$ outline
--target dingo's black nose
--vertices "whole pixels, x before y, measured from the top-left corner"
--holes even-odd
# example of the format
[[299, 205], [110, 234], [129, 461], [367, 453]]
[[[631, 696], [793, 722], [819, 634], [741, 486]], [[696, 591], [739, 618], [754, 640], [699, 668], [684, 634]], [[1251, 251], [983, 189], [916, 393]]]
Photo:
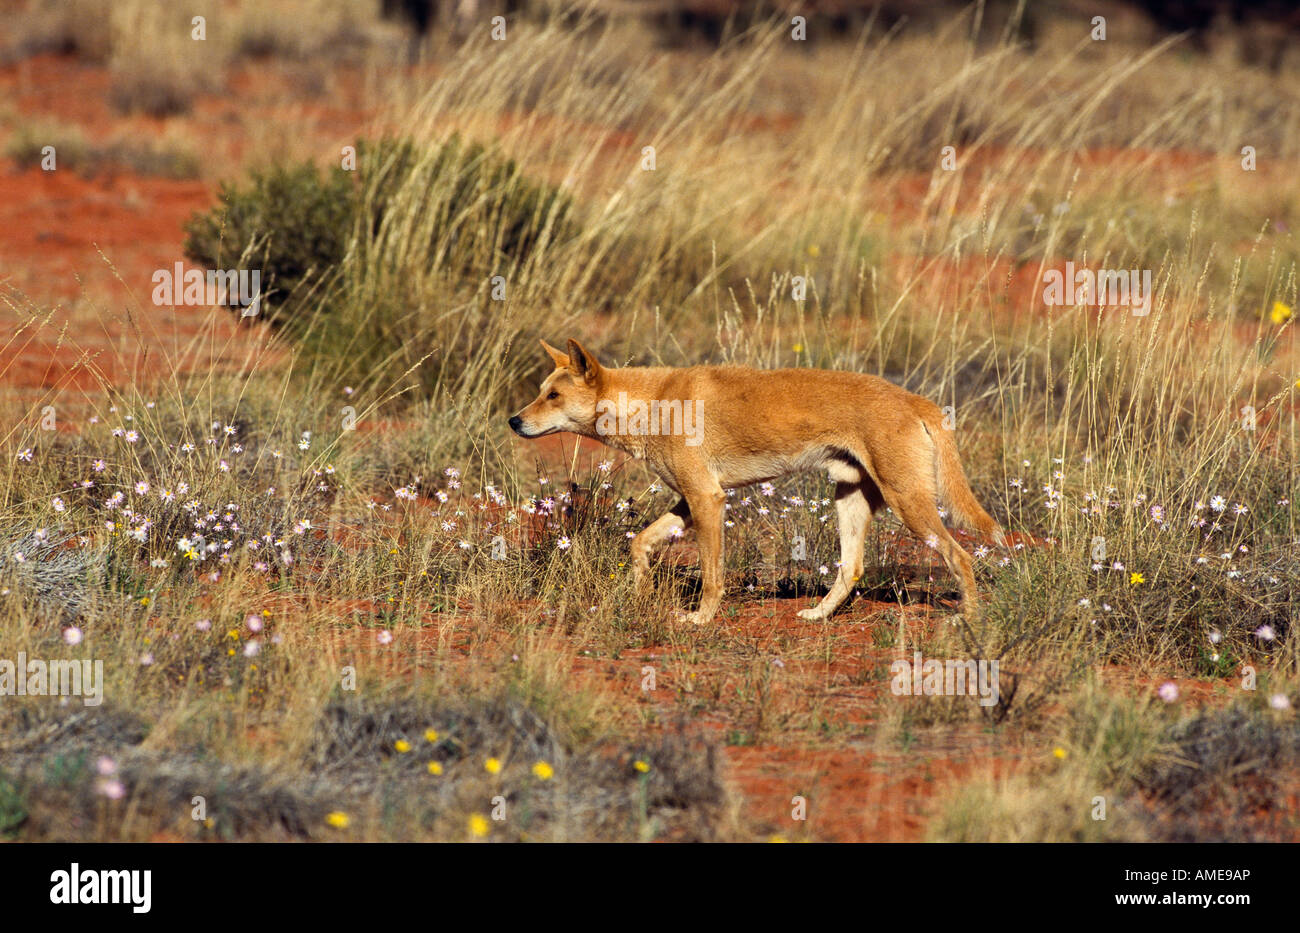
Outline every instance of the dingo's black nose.
[[517, 415], [510, 418], [508, 423], [511, 429], [518, 434], [523, 435], [522, 428], [523, 423], [521, 417]]

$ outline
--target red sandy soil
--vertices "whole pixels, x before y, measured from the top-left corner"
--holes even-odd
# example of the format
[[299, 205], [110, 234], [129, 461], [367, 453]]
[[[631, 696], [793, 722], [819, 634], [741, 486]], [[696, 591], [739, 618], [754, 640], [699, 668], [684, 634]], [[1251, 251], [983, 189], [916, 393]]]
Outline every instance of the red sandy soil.
[[[743, 787], [745, 815], [774, 836], [794, 841], [804, 837], [836, 842], [924, 842], [926, 827], [937, 803], [963, 783], [977, 777], [1004, 777], [1012, 771], [1013, 763], [981, 749], [945, 749], [930, 753], [921, 748], [884, 756], [861, 750], [801, 750], [776, 745], [727, 749], [734, 780]], [[799, 826], [792, 818], [796, 795], [806, 800], [806, 827]]]
[[1162, 685], [1173, 682], [1178, 690], [1178, 696], [1172, 703], [1193, 708], [1221, 705], [1240, 690], [1240, 678], [1236, 676], [1222, 679], [1196, 678], [1176, 678], [1152, 676], [1122, 665], [1107, 665], [1097, 669], [1099, 682], [1106, 685], [1115, 692], [1131, 695], [1142, 695], [1155, 696]]
[[[0, 347], [0, 383], [19, 388], [93, 390], [102, 383], [145, 382], [149, 373], [169, 364], [189, 368], [183, 350], [203, 346], [202, 365], [247, 366], [251, 346], [261, 353], [267, 334], [238, 334], [236, 316], [204, 307], [155, 307], [151, 299], [153, 273], [183, 260], [184, 224], [194, 212], [213, 205], [216, 185], [204, 180], [182, 181], [145, 176], [110, 166], [91, 179], [65, 169], [50, 172], [0, 159], [0, 286], [26, 314], [54, 308], [52, 323], [35, 339], [25, 336]], [[92, 143], [121, 135], [161, 135], [169, 121], [115, 114], [107, 100], [108, 70], [62, 56], [42, 55], [0, 68], [0, 91], [23, 118], [51, 119], [77, 126]], [[205, 165], [227, 166], [236, 174], [241, 143], [231, 118], [255, 105], [272, 121], [284, 99], [277, 91], [286, 84], [270, 66], [249, 66], [228, 79], [241, 96], [201, 96], [192, 114], [172, 119], [189, 126], [204, 143]], [[293, 102], [296, 116], [310, 118], [323, 140], [352, 140], [371, 115], [348, 105], [354, 94], [340, 93], [340, 103]], [[65, 321], [71, 323], [64, 341], [50, 338]], [[346, 69], [340, 69], [340, 89], [351, 87]]]
[[[888, 681], [864, 681], [863, 673], [875, 666], [887, 666], [897, 655], [896, 649], [875, 647], [868, 616], [892, 605], [860, 600], [827, 623], [809, 623], [794, 614], [811, 603], [809, 599], [775, 599], [745, 604], [739, 614], [720, 623], [719, 637], [758, 666], [771, 665], [770, 704], [777, 719], [786, 709], [801, 709], [811, 700], [825, 721], [838, 724], [839, 735], [811, 742], [806, 730], [794, 738], [777, 722], [763, 728], [756, 744], [751, 709], [738, 694], [745, 669], [710, 661], [686, 662], [687, 654], [666, 645], [647, 645], [618, 659], [578, 659], [579, 682], [596, 681], [639, 696], [643, 705], [654, 708], [665, 729], [681, 719], [679, 699], [684, 694], [709, 697], [711, 709], [690, 720], [724, 745], [730, 780], [739, 792], [744, 819], [757, 832], [790, 839], [810, 838], [828, 841], [920, 841], [937, 802], [972, 774], [1001, 776], [1012, 772], [1023, 753], [1008, 738], [987, 736], [979, 729], [927, 730], [926, 745], [907, 749], [872, 738], [872, 725], [892, 702], [906, 702], [890, 695]], [[923, 609], [901, 610], [910, 636], [930, 627], [936, 618]], [[642, 691], [643, 666], [656, 668], [655, 691]], [[792, 817], [795, 796], [806, 800], [806, 822], [795, 821]], [[834, 639], [834, 655], [824, 660], [805, 660], [824, 650]]]
[[237, 320], [233, 314], [192, 307], [156, 307], [149, 303], [153, 270], [171, 267], [181, 259], [182, 224], [193, 211], [210, 203], [211, 195], [203, 183], [137, 178], [122, 174], [90, 180], [66, 171], [17, 170], [0, 168], [0, 287], [26, 296], [35, 306], [19, 303], [23, 317], [53, 308], [52, 324], [0, 345], [0, 381], [14, 388], [96, 390], [103, 384], [145, 381], [144, 374], [178, 358], [184, 348], [198, 341], [226, 349], [218, 359], [230, 364], [249, 355], [248, 342], [234, 339]]

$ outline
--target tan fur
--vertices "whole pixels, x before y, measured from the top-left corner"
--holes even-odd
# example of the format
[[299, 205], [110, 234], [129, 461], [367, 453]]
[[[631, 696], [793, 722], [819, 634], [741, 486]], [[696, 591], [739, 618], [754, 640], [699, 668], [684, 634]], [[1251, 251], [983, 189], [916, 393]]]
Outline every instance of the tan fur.
[[[538, 398], [509, 420], [514, 431], [529, 438], [566, 430], [596, 439], [646, 462], [682, 499], [632, 541], [634, 576], [643, 585], [655, 550], [677, 529], [695, 528], [698, 540], [703, 586], [701, 605], [689, 618], [700, 625], [713, 620], [723, 596], [723, 520], [726, 489], [767, 481], [804, 470], [824, 469], [835, 483], [835, 502], [841, 537], [841, 568], [829, 591], [817, 607], [799, 612], [804, 619], [825, 619], [843, 602], [862, 573], [865, 536], [873, 513], [887, 504], [912, 532], [935, 547], [960, 584], [963, 612], [974, 614], [978, 601], [971, 559], [942, 525], [935, 501], [946, 501], [957, 524], [1003, 543], [1002, 530], [976, 501], [964, 476], [952, 431], [944, 427], [942, 413], [933, 403], [873, 375], [810, 369], [759, 370], [728, 366], [606, 368], [572, 339], [565, 353], [541, 342], [557, 368], [543, 381]], [[685, 435], [598, 431], [598, 403], [614, 403], [622, 392], [630, 399], [691, 401], [699, 405], [698, 445], [692, 446]]]

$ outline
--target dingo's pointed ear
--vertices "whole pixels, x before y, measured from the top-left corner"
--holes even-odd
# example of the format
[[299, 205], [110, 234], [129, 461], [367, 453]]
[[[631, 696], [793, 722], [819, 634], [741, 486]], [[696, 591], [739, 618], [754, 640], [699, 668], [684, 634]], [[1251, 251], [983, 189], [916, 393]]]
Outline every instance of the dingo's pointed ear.
[[564, 353], [549, 345], [543, 340], [540, 341], [542, 347], [555, 364], [557, 368], [568, 368], [570, 360]]
[[589, 385], [594, 383], [601, 368], [595, 357], [585, 350], [574, 340], [570, 339], [567, 344], [568, 352], [568, 370], [575, 379], [583, 380]]

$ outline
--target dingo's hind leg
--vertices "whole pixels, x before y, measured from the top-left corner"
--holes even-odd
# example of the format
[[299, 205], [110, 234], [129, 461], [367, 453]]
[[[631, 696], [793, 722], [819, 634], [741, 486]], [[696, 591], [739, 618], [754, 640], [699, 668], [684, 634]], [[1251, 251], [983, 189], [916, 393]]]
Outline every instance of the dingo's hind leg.
[[957, 579], [961, 594], [961, 612], [973, 619], [978, 611], [978, 598], [971, 557], [957, 542], [944, 526], [938, 512], [932, 490], [918, 486], [905, 491], [881, 485], [885, 500], [909, 530], [927, 544], [938, 551], [949, 571]]
[[802, 618], [815, 621], [826, 619], [842, 604], [863, 572], [865, 536], [870, 525], [872, 510], [880, 505], [880, 494], [874, 482], [861, 483], [837, 482], [836, 487], [835, 502], [840, 538], [840, 568], [831, 588], [816, 607], [801, 610], [796, 614]]

